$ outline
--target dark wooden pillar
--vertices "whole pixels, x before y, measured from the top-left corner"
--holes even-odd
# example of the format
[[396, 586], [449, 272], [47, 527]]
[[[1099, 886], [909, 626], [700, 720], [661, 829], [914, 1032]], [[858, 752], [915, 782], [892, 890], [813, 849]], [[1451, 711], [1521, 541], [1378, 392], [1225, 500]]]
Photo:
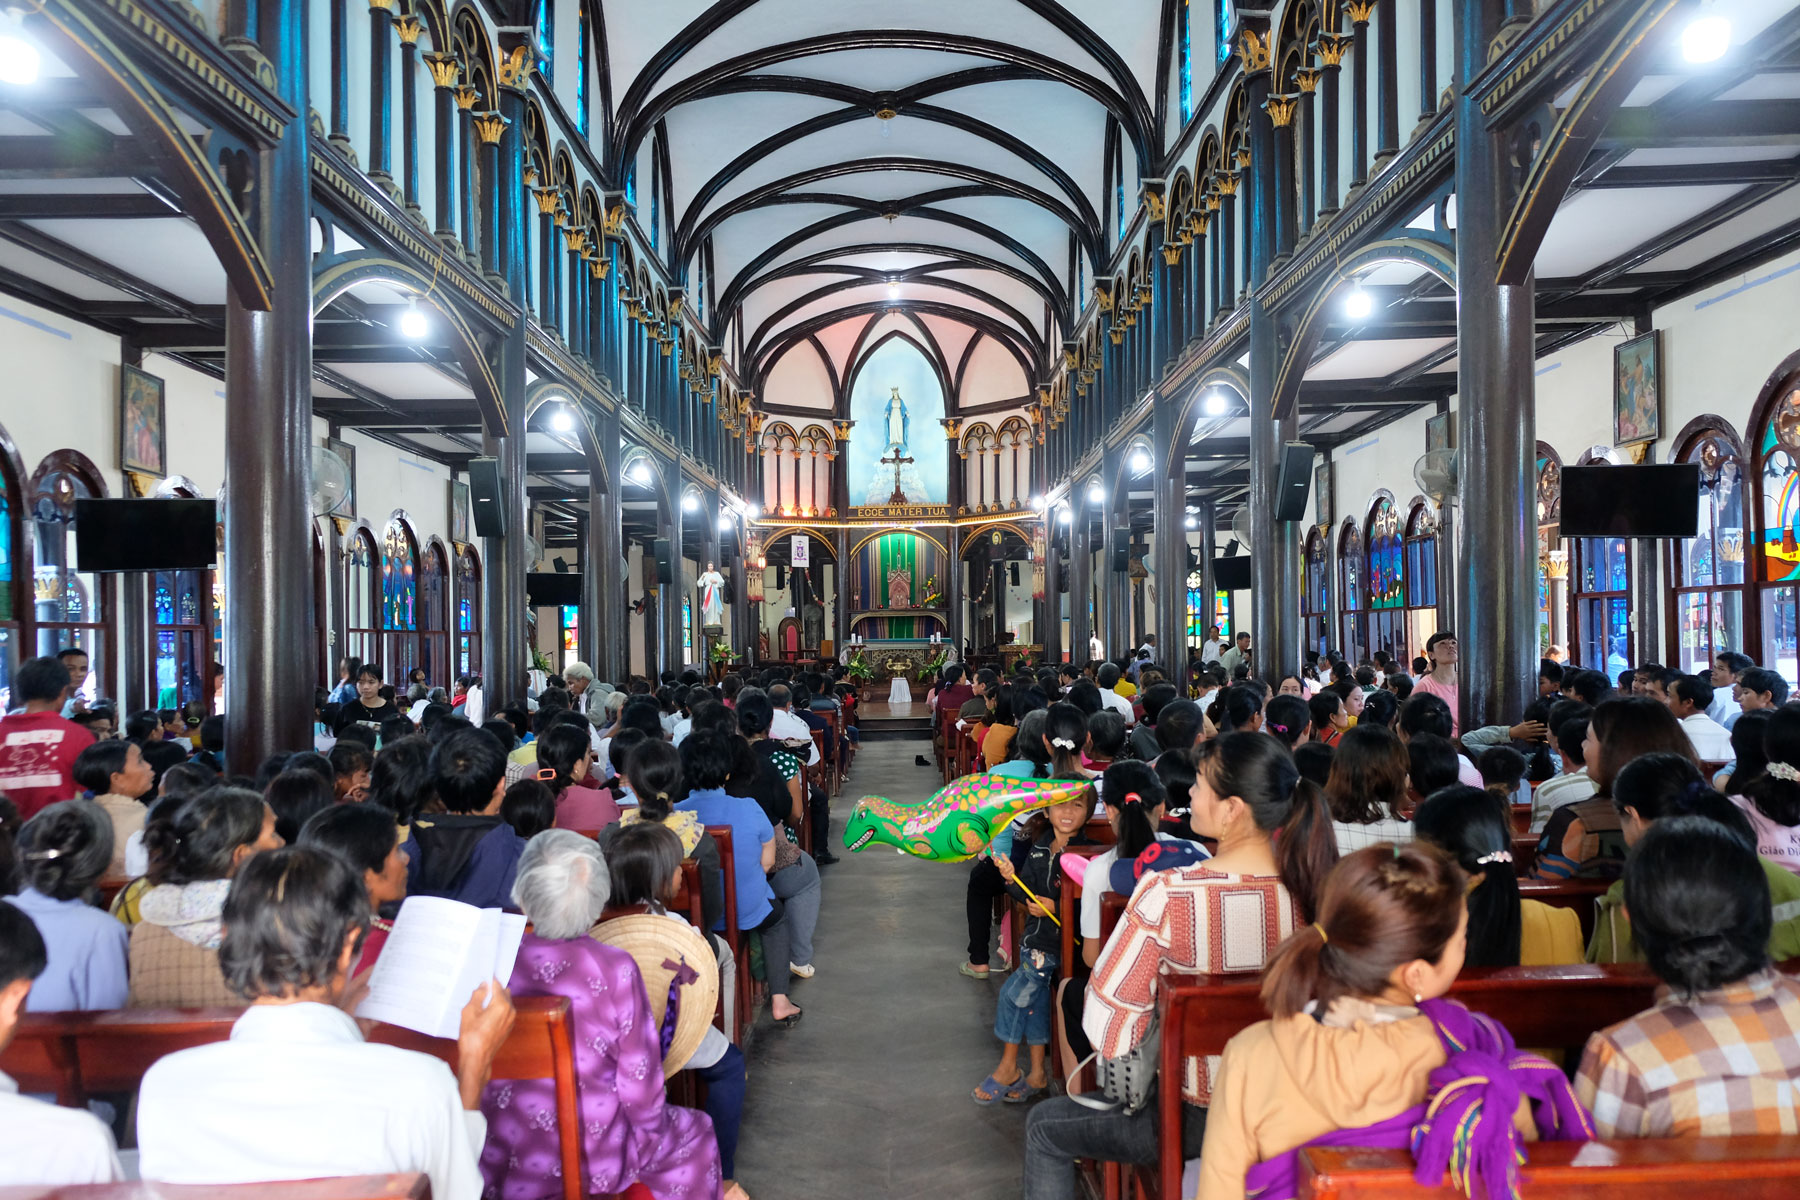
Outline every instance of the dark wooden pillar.
[[[330, 67], [329, 138], [341, 150], [348, 151], [350, 146], [348, 116], [348, 0], [333, 0], [329, 8]], [[293, 19], [304, 23], [304, 6], [299, 6]]]
[[1377, 30], [1378, 56], [1378, 90], [1376, 163], [1383, 163], [1397, 152], [1399, 147], [1397, 30], [1396, 25], [1398, 0], [1377, 0], [1379, 15]]
[[1090, 617], [1090, 605], [1093, 585], [1091, 527], [1091, 505], [1086, 494], [1086, 484], [1073, 480], [1068, 501], [1072, 514], [1069, 532], [1070, 564], [1068, 573], [1069, 621], [1069, 659], [1078, 665], [1087, 662], [1093, 629]]
[[379, 182], [390, 183], [392, 174], [391, 151], [393, 73], [392, 69], [393, 15], [394, 0], [370, 0], [371, 41], [370, 46], [370, 114], [368, 175]]
[[1348, 45], [1346, 38], [1335, 35], [1321, 35], [1315, 44], [1321, 63], [1322, 87], [1320, 105], [1322, 153], [1319, 215], [1322, 219], [1338, 211], [1340, 196], [1340, 97], [1341, 59]]
[[[254, 231], [271, 271], [270, 308], [251, 307], [235, 289], [228, 290], [226, 320], [226, 407], [225, 648], [228, 762], [234, 771], [253, 770], [268, 754], [310, 747], [311, 699], [318, 672], [314, 640], [298, 633], [311, 628], [313, 565], [310, 513], [311, 371], [310, 174], [305, 117], [290, 119], [278, 144], [258, 156]], [[261, 50], [273, 70], [276, 94], [298, 115], [308, 111], [308, 70], [303, 6], [292, 0], [256, 0]]]
[[1275, 318], [1264, 302], [1261, 285], [1267, 277], [1277, 248], [1277, 194], [1281, 177], [1275, 123], [1258, 117], [1254, 109], [1270, 107], [1270, 79], [1266, 53], [1257, 61], [1246, 61], [1246, 97], [1250, 106], [1250, 183], [1248, 272], [1250, 287], [1250, 392], [1249, 415], [1250, 467], [1249, 505], [1253, 555], [1252, 572], [1253, 645], [1257, 646], [1256, 671], [1261, 678], [1278, 678], [1282, 672], [1298, 669], [1300, 658], [1298, 528], [1296, 522], [1275, 519], [1275, 505], [1282, 440], [1293, 421], [1279, 422], [1274, 411], [1275, 378], [1279, 354]]
[[1186, 622], [1185, 606], [1187, 567], [1186, 492], [1186, 437], [1177, 423], [1183, 410], [1181, 405], [1162, 401], [1153, 409], [1153, 514], [1151, 552], [1156, 588], [1156, 612], [1157, 660], [1170, 670], [1169, 680], [1182, 687], [1178, 671], [1185, 661], [1184, 645]]
[[[947, 551], [945, 596], [947, 608], [945, 636], [952, 644], [960, 661], [965, 628], [964, 613], [966, 569], [960, 552], [958, 530], [954, 527], [944, 530]], [[943, 431], [946, 438], [946, 461], [948, 465], [947, 500], [952, 515], [962, 511], [969, 499], [966, 492], [967, 457], [960, 449], [961, 422], [956, 417], [942, 420]]]
[[1421, 101], [1420, 122], [1431, 120], [1437, 114], [1439, 90], [1437, 82], [1437, 13], [1435, 0], [1421, 0], [1419, 33], [1420, 41], [1420, 56], [1419, 60]]
[[1275, 250], [1277, 258], [1291, 253], [1297, 240], [1295, 158], [1293, 120], [1300, 97], [1298, 92], [1270, 95], [1262, 104], [1272, 125]]
[[555, 215], [560, 202], [560, 194], [555, 187], [532, 187], [538, 218], [538, 294], [536, 298], [537, 316], [542, 325], [550, 327], [554, 320], [554, 276], [553, 261], [557, 253]]
[[[528, 506], [526, 487], [526, 386], [527, 328], [522, 313], [499, 346], [497, 375], [505, 427], [484, 434], [484, 447], [498, 458], [506, 535], [486, 540], [483, 585], [486, 604], [483, 670], [486, 699], [490, 712], [525, 697], [529, 652], [527, 643], [525, 574], [534, 566], [526, 561]], [[484, 266], [500, 275], [516, 302], [525, 295], [522, 139], [526, 78], [501, 79], [498, 110], [473, 114], [471, 120], [482, 145], [483, 213], [482, 250]]]
[[457, 165], [456, 195], [457, 199], [457, 234], [472, 263], [476, 260], [478, 236], [475, 213], [475, 206], [480, 177], [475, 158], [476, 135], [474, 129], [473, 108], [480, 98], [479, 91], [467, 82], [456, 87], [455, 100], [458, 108], [456, 161]]
[[1059, 662], [1062, 657], [1061, 620], [1062, 584], [1061, 556], [1055, 544], [1057, 518], [1053, 509], [1048, 509], [1043, 516], [1043, 598], [1034, 602], [1034, 636], [1042, 650], [1043, 662]]
[[453, 166], [459, 153], [458, 125], [456, 95], [460, 64], [453, 54], [429, 53], [422, 56], [434, 83], [434, 158], [434, 188], [435, 232], [440, 240], [454, 239], [456, 235], [453, 219]]
[[608, 483], [600, 499], [596, 515], [595, 557], [602, 573], [599, 616], [603, 636], [595, 668], [598, 673], [603, 662], [607, 679], [618, 683], [630, 674], [629, 625], [627, 605], [631, 597], [631, 582], [627, 577], [627, 552], [622, 529], [622, 508], [621, 441], [617, 409], [603, 414], [596, 435]]
[[658, 670], [681, 671], [684, 658], [681, 601], [690, 594], [688, 581], [684, 578], [682, 549], [685, 523], [691, 518], [684, 510], [682, 498], [686, 483], [678, 461], [661, 463], [663, 478], [670, 481], [668, 516], [664, 535], [671, 545], [672, 581], [659, 587], [658, 592], [661, 626], [661, 662]]
[[1220, 173], [1219, 180], [1221, 206], [1219, 247], [1222, 267], [1219, 293], [1220, 311], [1228, 311], [1235, 308], [1237, 295], [1236, 268], [1237, 227], [1236, 218], [1236, 199], [1242, 173], [1231, 169]]
[[1460, 724], [1464, 730], [1515, 719], [1533, 695], [1537, 656], [1533, 280], [1507, 286], [1498, 281], [1495, 248], [1511, 207], [1506, 191], [1507, 154], [1503, 131], [1491, 128], [1466, 86], [1487, 65], [1488, 46], [1504, 15], [1502, 0], [1466, 0], [1455, 6], [1456, 137], [1459, 447], [1457, 558]]
[[1296, 114], [1299, 148], [1299, 234], [1303, 236], [1309, 233], [1318, 217], [1318, 192], [1317, 169], [1318, 145], [1316, 91], [1321, 74], [1320, 68], [1303, 67], [1296, 71], [1299, 100]]
[[418, 54], [417, 41], [423, 29], [418, 16], [407, 15], [394, 22], [401, 44], [402, 180], [401, 194], [403, 203], [410, 209], [418, 211], [418, 122], [416, 80]]
[[1346, 10], [1353, 24], [1352, 120], [1351, 167], [1350, 185], [1353, 190], [1362, 186], [1368, 178], [1369, 168], [1368, 104], [1369, 96], [1368, 70], [1370, 51], [1367, 29], [1376, 0], [1348, 0]]

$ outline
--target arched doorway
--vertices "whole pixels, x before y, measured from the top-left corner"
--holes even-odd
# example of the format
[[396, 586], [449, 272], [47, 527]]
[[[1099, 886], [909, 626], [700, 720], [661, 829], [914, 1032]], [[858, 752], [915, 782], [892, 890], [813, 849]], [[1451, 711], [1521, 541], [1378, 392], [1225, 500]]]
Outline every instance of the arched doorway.
[[420, 664], [418, 629], [418, 554], [416, 537], [409, 522], [397, 512], [390, 518], [383, 536], [381, 578], [381, 627], [384, 632], [384, 644], [386, 677], [402, 698], [406, 695], [408, 674]]

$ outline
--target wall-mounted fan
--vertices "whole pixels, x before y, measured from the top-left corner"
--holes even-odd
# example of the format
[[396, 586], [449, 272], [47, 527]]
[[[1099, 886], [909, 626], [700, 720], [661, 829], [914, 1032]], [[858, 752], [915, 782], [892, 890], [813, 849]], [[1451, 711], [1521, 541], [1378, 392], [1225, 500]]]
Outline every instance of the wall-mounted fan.
[[344, 459], [334, 451], [322, 445], [314, 445], [311, 449], [311, 479], [310, 502], [312, 516], [319, 517], [335, 513], [348, 496], [350, 485], [350, 469]]

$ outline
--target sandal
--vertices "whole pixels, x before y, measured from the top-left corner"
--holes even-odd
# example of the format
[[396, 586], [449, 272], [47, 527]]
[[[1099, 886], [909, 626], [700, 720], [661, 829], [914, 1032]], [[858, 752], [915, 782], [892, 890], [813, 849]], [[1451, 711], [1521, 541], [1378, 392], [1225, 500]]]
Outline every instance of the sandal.
[[1019, 1079], [1003, 1090], [1002, 1098], [1006, 1104], [1024, 1104], [1045, 1090], [1043, 1086], [1029, 1085], [1027, 1072], [1021, 1071]]
[[[984, 1081], [973, 1090], [972, 1097], [977, 1104], [983, 1106], [991, 1106], [1000, 1100], [1007, 1090], [1009, 1085], [1004, 1085], [999, 1082], [994, 1075], [990, 1074]], [[1020, 1078], [1026, 1077], [1022, 1071]]]
[[989, 978], [990, 971], [977, 969], [973, 964], [966, 961], [959, 965], [959, 973], [972, 979], [983, 980]]
[[800, 1020], [803, 1015], [803, 1010], [797, 1010], [786, 1017], [778, 1018], [772, 1018], [775, 1024], [780, 1027], [790, 1029]]

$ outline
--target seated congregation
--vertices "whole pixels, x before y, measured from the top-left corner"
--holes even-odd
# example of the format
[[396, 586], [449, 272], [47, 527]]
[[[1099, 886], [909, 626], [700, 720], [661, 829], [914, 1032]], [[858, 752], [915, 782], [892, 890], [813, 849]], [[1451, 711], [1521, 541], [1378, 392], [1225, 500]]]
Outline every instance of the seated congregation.
[[[1403, 1167], [1378, 1194], [1404, 1194], [1406, 1175], [1498, 1199], [1571, 1158], [1529, 1144], [1607, 1139], [1608, 1154], [1579, 1161], [1653, 1164], [1690, 1187], [1710, 1164], [1735, 1155], [1747, 1178], [1793, 1178], [1800, 1164], [1800, 770], [1800, 712], [1780, 676], [1728, 653], [1703, 677], [1648, 667], [1618, 681], [1544, 660], [1538, 697], [1512, 726], [1458, 728], [1454, 635], [1438, 633], [1410, 675], [1393, 662], [1318, 661], [1270, 686], [1239, 661], [1234, 676], [1196, 654], [1179, 689], [1149, 659], [975, 677], [973, 706], [957, 702], [959, 679], [946, 678], [933, 697], [949, 758], [1001, 777], [1092, 780], [1082, 795], [1017, 818], [968, 869], [966, 977], [994, 981], [998, 1062], [971, 1093], [976, 1105], [1035, 1103], [1023, 1128], [1026, 1200], [1122, 1195], [1274, 1198], [1308, 1194], [1332, 1147], [1392, 1148]], [[1650, 1145], [1640, 1160], [1624, 1139], [1718, 1139], [1782, 1134], [1774, 1143]]]
[[[18, 711], [0, 721], [0, 1054], [0, 1186], [88, 1184], [124, 1179], [209, 1185], [421, 1172], [435, 1200], [596, 1196], [745, 1198], [734, 1164], [746, 1091], [745, 1041], [767, 999], [770, 1036], [801, 1020], [791, 981], [812, 978], [830, 800], [814, 762], [829, 756], [837, 779], [849, 765], [855, 703], [825, 676], [777, 670], [705, 686], [698, 675], [603, 684], [580, 662], [544, 681], [527, 702], [482, 721], [479, 679], [460, 680], [453, 705], [419, 683], [398, 699], [375, 663], [342, 662], [339, 693], [319, 693], [318, 748], [255, 764], [224, 761], [219, 717], [206, 717], [196, 741], [150, 712], [127, 716], [122, 735], [100, 738], [66, 717], [71, 673], [54, 657], [26, 661], [13, 678]], [[513, 913], [523, 932], [509, 972], [450, 998], [440, 1037], [362, 1015], [384, 951], [398, 959], [389, 977], [437, 971], [444, 945], [406, 938], [409, 896]]]

